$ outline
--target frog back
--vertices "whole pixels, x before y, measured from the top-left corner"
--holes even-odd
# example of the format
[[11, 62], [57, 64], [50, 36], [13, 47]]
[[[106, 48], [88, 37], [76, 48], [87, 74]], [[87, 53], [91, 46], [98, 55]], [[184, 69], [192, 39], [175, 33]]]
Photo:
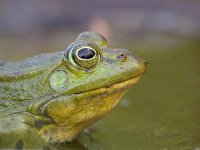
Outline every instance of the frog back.
[[64, 52], [55, 52], [57, 53], [45, 54], [44, 54], [36, 56], [20, 61], [16, 62], [12, 62], [0, 61], [0, 82], [7, 82], [18, 81], [21, 79], [29, 78], [34, 75], [44, 71], [45, 70], [52, 66], [57, 65], [57, 64], [62, 58]]
[[28, 103], [32, 100], [36, 99], [38, 97], [42, 94], [41, 91], [40, 86], [41, 88], [45, 81], [45, 79], [52, 70], [57, 67], [62, 60], [63, 52], [55, 52], [57, 53], [45, 54], [40, 55], [30, 58], [26, 59], [22, 61], [14, 62], [10, 62], [0, 61], [0, 112], [1, 114], [9, 112], [14, 112], [23, 110]]

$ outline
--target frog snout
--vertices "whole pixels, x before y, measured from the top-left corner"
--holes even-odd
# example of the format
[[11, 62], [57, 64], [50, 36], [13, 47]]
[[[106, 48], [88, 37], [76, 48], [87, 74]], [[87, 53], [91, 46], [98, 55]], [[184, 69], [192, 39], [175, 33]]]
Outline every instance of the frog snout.
[[145, 73], [147, 69], [147, 65], [150, 63], [145, 60], [143, 63], [143, 70], [142, 74], [144, 74]]
[[148, 61], [147, 61], [144, 59], [133, 53], [132, 53], [129, 51], [125, 49], [114, 49], [116, 53], [116, 57], [117, 61], [123, 63], [121, 64], [125, 63], [125, 65], [129, 67], [133, 67], [133, 70], [139, 74], [140, 74], [140, 75], [145, 73], [147, 69], [147, 65], [149, 64]]
[[137, 60], [138, 65], [137, 66], [140, 73], [143, 74], [145, 73], [147, 69], [147, 65], [149, 64], [146, 60], [142, 59], [138, 59], [140, 60]]

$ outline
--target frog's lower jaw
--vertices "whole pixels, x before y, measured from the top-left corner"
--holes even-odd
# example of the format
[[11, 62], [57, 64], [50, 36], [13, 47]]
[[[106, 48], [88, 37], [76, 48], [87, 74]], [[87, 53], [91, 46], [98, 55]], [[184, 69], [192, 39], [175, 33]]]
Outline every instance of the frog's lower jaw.
[[70, 100], [65, 98], [69, 98], [69, 96], [62, 96], [55, 99], [49, 101], [42, 107], [43, 111], [43, 115], [52, 119], [54, 123], [48, 124], [44, 124], [38, 128], [39, 133], [44, 140], [48, 143], [61, 143], [65, 141], [71, 141], [78, 136], [81, 131], [82, 131], [90, 125], [98, 120], [110, 112], [114, 106], [118, 103], [121, 98], [131, 86], [135, 84], [139, 80], [140, 76], [132, 79], [119, 83], [113, 85], [109, 87], [105, 87], [91, 91], [75, 95], [71, 95]]
[[[120, 93], [115, 93], [108, 95], [110, 96], [96, 98], [101, 101], [101, 103], [99, 103], [95, 102], [93, 105], [83, 106], [80, 108], [81, 110], [69, 118], [64, 121], [62, 125], [58, 125], [52, 124], [48, 126], [46, 126], [39, 132], [43, 138], [44, 139], [49, 143], [55, 143], [67, 141], [71, 141], [78, 136], [79, 133], [92, 124], [110, 112], [115, 105], [117, 104], [120, 99], [125, 93], [128, 90], [123, 89]], [[96, 99], [92, 100], [96, 101]]]

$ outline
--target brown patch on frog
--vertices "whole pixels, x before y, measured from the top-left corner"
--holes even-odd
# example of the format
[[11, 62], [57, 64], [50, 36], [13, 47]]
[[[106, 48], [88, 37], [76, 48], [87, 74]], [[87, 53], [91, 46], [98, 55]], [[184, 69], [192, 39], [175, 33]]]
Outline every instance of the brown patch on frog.
[[16, 144], [15, 149], [23, 149], [24, 144], [23, 140], [19, 140]]
[[42, 127], [49, 124], [49, 123], [39, 120], [36, 120], [34, 123], [34, 127], [39, 130], [43, 128]]

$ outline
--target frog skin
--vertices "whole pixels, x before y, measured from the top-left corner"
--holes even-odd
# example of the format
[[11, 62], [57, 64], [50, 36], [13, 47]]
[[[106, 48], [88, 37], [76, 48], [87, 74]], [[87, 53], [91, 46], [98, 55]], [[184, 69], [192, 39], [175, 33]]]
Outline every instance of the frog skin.
[[43, 54], [17, 62], [0, 62], [0, 148], [37, 148], [45, 145], [58, 143], [69, 142], [76, 138], [81, 132], [95, 122], [109, 113], [131, 86], [133, 86], [146, 71], [147, 62], [143, 59], [125, 49], [113, 49], [109, 48], [108, 44], [104, 37], [94, 32], [82, 32], [73, 43], [68, 46], [66, 50], [49, 54]]

